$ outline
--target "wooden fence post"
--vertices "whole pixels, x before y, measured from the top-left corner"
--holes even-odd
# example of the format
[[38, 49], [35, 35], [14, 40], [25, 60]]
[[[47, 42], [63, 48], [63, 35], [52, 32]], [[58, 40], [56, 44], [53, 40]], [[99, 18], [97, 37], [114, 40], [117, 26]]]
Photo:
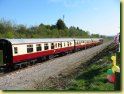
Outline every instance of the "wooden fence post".
[[114, 89], [116, 90], [120, 90], [121, 86], [120, 81], [120, 72], [115, 72], [115, 78]]

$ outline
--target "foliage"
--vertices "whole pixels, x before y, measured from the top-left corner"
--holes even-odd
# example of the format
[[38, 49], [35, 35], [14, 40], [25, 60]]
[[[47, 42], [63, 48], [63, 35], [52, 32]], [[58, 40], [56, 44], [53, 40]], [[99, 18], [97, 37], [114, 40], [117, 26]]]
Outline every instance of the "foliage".
[[60, 30], [65, 30], [63, 29], [67, 28], [64, 22], [60, 19], [59, 19], [56, 24], [57, 29]]
[[[10, 21], [4, 20], [6, 19], [1, 19], [0, 22], [0, 38], [61, 38], [59, 37], [65, 38], [69, 38], [67, 37], [74, 38], [74, 37], [81, 38], [96, 37], [100, 37], [100, 35], [99, 34], [95, 34], [89, 35], [91, 34], [87, 31], [85, 31], [81, 29], [78, 27], [76, 27], [72, 26], [68, 28], [65, 24], [63, 20], [59, 19], [58, 20], [55, 25], [44, 25], [42, 22], [39, 26], [35, 26], [27, 27], [26, 26], [22, 24], [18, 25], [14, 24]], [[106, 36], [101, 36], [104, 37]]]

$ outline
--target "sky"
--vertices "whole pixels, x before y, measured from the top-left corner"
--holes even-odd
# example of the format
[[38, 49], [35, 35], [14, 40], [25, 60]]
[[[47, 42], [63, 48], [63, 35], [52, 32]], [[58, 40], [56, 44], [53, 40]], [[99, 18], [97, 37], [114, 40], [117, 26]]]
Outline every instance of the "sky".
[[[23, 24], [27, 26], [28, 27], [32, 26], [36, 26], [42, 23], [51, 25], [56, 24], [57, 20], [61, 18], [62, 19], [63, 19], [67, 27], [73, 26], [81, 28], [82, 30], [89, 31], [91, 35], [92, 34], [109, 35], [109, 36], [114, 35], [116, 35], [119, 31], [120, 33], [120, 0], [0, 0], [0, 19], [3, 19], [12, 21], [14, 23], [19, 24]], [[63, 18], [64, 15], [64, 20]]]

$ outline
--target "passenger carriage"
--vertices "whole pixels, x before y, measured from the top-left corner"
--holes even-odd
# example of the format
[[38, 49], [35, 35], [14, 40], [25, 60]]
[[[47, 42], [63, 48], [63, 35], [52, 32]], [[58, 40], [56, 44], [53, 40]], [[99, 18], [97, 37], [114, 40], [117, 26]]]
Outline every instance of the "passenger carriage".
[[0, 39], [0, 66], [6, 66], [6, 65], [10, 66], [16, 65], [27, 64], [27, 65], [32, 63], [39, 62], [46, 59], [50, 59], [54, 57], [56, 55], [62, 55], [79, 50], [83, 49], [87, 47], [91, 47], [99, 44], [103, 42], [101, 41], [104, 39], [100, 38], [99, 39], [97, 38], [50, 38], [52, 39], [47, 38], [45, 39]]
[[1, 39], [0, 41], [0, 45], [1, 55], [3, 58], [2, 60], [1, 58], [0, 64], [3, 65], [9, 63], [16, 63], [27, 60], [34, 59], [39, 57], [43, 57], [51, 55], [60, 53], [72, 50], [74, 50], [74, 43], [73, 39]]

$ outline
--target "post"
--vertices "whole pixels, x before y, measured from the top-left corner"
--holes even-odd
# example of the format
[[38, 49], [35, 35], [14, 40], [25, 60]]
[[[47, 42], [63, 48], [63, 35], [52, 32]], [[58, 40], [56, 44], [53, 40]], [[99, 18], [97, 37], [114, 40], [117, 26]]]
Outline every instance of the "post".
[[121, 85], [120, 82], [120, 72], [115, 72], [115, 78], [114, 89], [116, 90], [120, 90]]
[[[114, 89], [116, 90], [120, 90], [121, 88], [120, 73], [120, 69], [116, 71], [115, 74], [115, 78]], [[116, 53], [117, 61], [117, 62], [120, 68], [120, 52], [118, 52]]]

